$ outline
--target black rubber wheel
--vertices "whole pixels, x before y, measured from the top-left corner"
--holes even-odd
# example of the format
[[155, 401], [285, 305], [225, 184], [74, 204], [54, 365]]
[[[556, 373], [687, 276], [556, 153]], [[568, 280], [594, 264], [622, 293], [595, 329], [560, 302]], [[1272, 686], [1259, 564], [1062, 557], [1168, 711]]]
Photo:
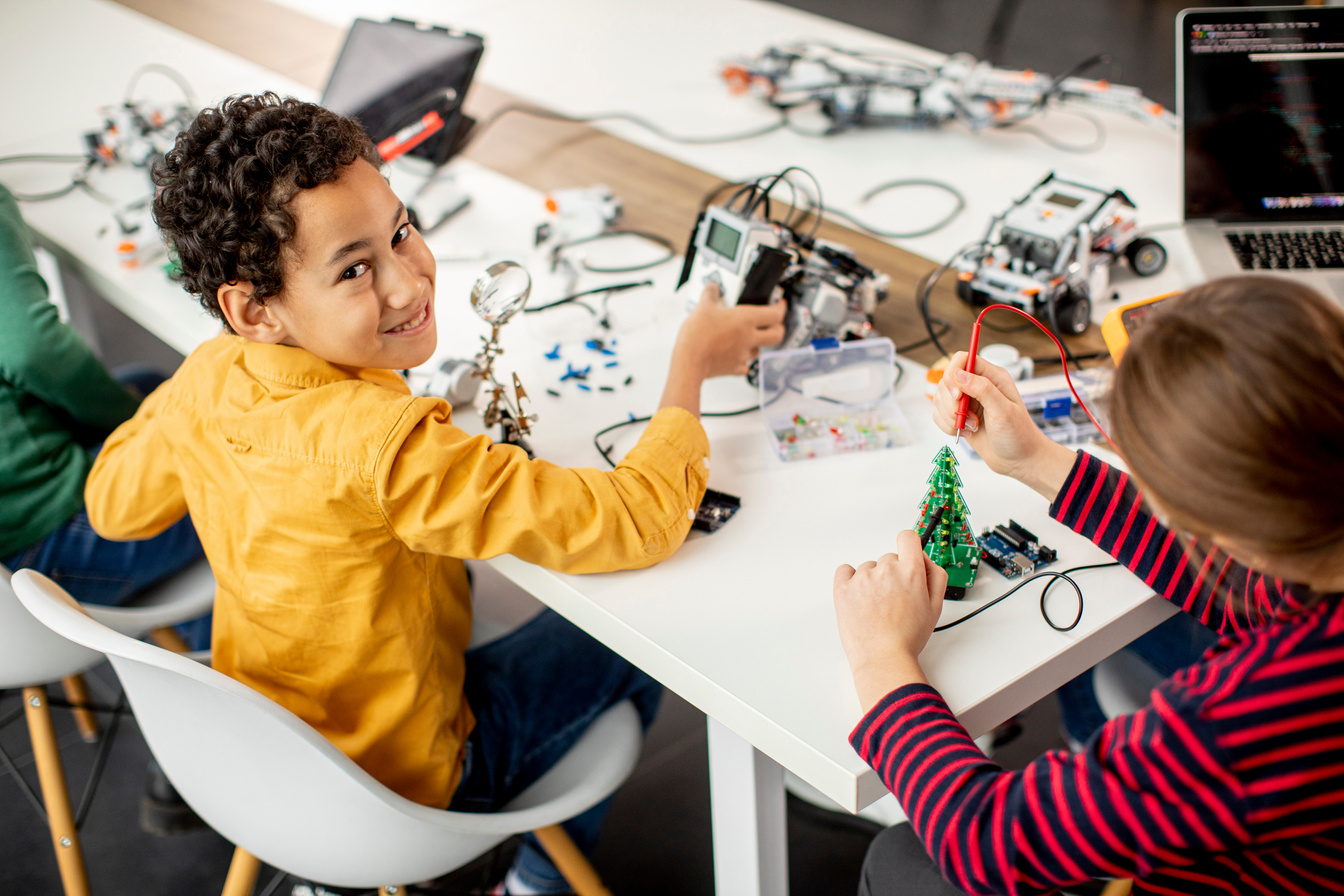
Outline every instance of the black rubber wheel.
[[1053, 321], [1060, 333], [1070, 335], [1078, 335], [1086, 331], [1091, 324], [1091, 302], [1088, 293], [1069, 288], [1056, 301]]
[[1155, 240], [1147, 238], [1139, 238], [1132, 241], [1125, 251], [1126, 258], [1135, 274], [1146, 277], [1155, 275], [1164, 269], [1167, 259], [1167, 254], [1163, 246]]

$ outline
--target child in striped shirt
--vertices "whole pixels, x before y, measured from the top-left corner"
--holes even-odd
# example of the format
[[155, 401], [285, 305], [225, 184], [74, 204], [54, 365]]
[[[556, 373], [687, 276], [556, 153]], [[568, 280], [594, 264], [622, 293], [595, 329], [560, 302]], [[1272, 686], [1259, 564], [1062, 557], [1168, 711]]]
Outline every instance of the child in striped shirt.
[[[923, 555], [914, 532], [900, 533], [897, 554], [836, 571], [835, 600], [841, 636], [866, 714], [850, 737], [856, 749], [884, 778], [912, 821], [877, 837], [865, 865], [861, 893], [1044, 893], [1098, 878], [1133, 878], [1135, 894], [1344, 894], [1344, 523], [1344, 312], [1308, 288], [1270, 277], [1245, 277], [1205, 283], [1168, 302], [1136, 334], [1116, 372], [1110, 409], [1112, 435], [1130, 472], [1052, 442], [1034, 427], [1008, 374], [981, 360], [976, 375], [965, 372], [965, 355], [955, 356], [935, 398], [935, 422], [950, 435], [962, 391], [973, 399], [965, 436], [991, 469], [1027, 483], [1051, 502], [1051, 516], [1088, 537], [1221, 637], [1200, 661], [1159, 685], [1145, 709], [1111, 720], [1077, 752], [1049, 751], [1020, 771], [1005, 771], [982, 755], [924, 675], [917, 660], [939, 616], [946, 575]], [[911, 828], [942, 874], [909, 863]]]

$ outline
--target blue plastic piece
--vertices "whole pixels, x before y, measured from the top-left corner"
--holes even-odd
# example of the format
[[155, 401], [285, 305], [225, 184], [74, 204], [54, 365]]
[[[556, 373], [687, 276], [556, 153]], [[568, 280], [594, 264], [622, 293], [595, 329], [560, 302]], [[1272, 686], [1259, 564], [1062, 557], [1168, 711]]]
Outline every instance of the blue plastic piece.
[[815, 350], [837, 349], [840, 345], [839, 339], [833, 337], [826, 337], [811, 340], [811, 347]]
[[1072, 400], [1066, 396], [1061, 398], [1048, 399], [1045, 403], [1043, 410], [1043, 419], [1047, 420], [1065, 418], [1070, 417]]

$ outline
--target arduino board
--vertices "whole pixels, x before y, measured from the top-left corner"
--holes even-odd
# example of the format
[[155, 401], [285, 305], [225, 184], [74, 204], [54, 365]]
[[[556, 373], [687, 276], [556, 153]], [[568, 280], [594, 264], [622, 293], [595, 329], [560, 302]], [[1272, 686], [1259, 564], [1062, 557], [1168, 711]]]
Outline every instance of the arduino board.
[[1040, 543], [1035, 535], [1010, 518], [1007, 524], [984, 529], [977, 540], [982, 552], [982, 559], [1006, 578], [1011, 579], [1030, 574], [1037, 568], [1048, 564], [1057, 559], [1057, 551]]

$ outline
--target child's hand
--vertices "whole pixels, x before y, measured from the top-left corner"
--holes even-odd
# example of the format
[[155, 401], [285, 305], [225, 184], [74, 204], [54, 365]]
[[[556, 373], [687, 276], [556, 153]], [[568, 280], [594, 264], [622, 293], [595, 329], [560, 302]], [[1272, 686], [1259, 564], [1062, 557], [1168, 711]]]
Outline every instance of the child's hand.
[[779, 344], [784, 338], [784, 318], [788, 303], [782, 302], [767, 306], [743, 305], [728, 307], [721, 302], [717, 285], [707, 286], [700, 300], [682, 325], [674, 347], [666, 386], [660, 407], [679, 406], [698, 415], [700, 388], [704, 379], [719, 376], [745, 374], [751, 361], [757, 357], [761, 348]]
[[674, 352], [674, 365], [679, 356], [703, 371], [704, 378], [728, 375], [745, 375], [751, 361], [757, 357], [761, 348], [777, 345], [784, 339], [784, 318], [788, 304], [782, 301], [768, 306], [750, 305], [724, 306], [716, 284], [707, 285], [699, 301], [682, 325]]
[[1074, 451], [1049, 439], [1032, 420], [1011, 377], [1005, 370], [982, 359], [977, 359], [977, 375], [966, 372], [967, 353], [959, 352], [953, 356], [934, 397], [934, 422], [944, 433], [955, 434], [957, 409], [963, 392], [971, 397], [963, 436], [993, 471], [1010, 476], [1031, 486], [1052, 500], [1073, 466]]
[[926, 681], [918, 663], [918, 656], [926, 644], [938, 620], [947, 583], [947, 573], [924, 554], [917, 533], [907, 529], [897, 535], [898, 552], [852, 567], [844, 564], [836, 570], [833, 589], [839, 634], [865, 711], [893, 689], [907, 683]]

